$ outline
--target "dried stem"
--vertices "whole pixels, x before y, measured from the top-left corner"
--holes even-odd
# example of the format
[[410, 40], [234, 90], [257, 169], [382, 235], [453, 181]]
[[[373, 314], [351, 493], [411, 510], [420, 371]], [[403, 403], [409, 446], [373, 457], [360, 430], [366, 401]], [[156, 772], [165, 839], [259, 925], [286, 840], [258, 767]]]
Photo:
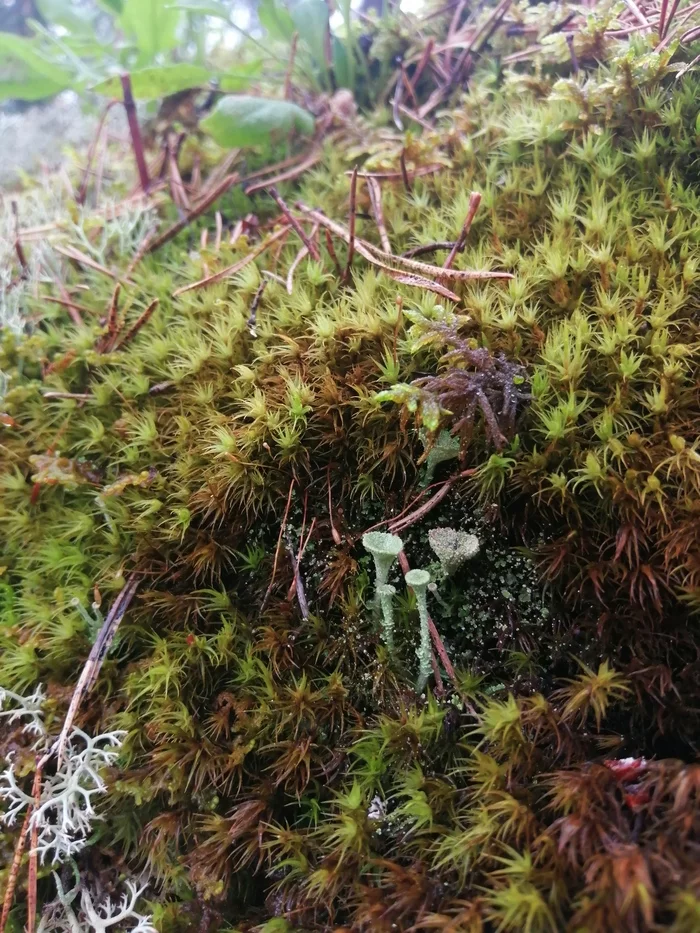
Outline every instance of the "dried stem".
[[131, 136], [132, 146], [140, 180], [141, 188], [144, 194], [148, 193], [150, 185], [148, 170], [145, 158], [143, 144], [131, 87], [131, 81], [129, 73], [125, 73], [120, 76], [122, 88], [124, 105]]
[[11, 204], [11, 208], [13, 216], [15, 232], [14, 248], [21, 268], [21, 278], [26, 280], [29, 275], [29, 267], [20, 238], [20, 229], [18, 208], [16, 200], [12, 200]]
[[367, 178], [367, 187], [374, 217], [378, 230], [383, 250], [388, 253], [392, 253], [391, 246], [387, 232], [383, 213], [381, 188], [377, 179], [373, 177]]
[[238, 180], [238, 174], [234, 173], [226, 178], [196, 207], [180, 220], [155, 238], [149, 238], [141, 247], [131, 265], [133, 268], [144, 255], [152, 253], [179, 234], [182, 230], [195, 220], [202, 214]]
[[451, 250], [443, 265], [443, 269], [450, 269], [458, 252], [463, 250], [475, 216], [481, 202], [482, 197], [480, 193], [473, 191], [470, 195], [467, 215], [464, 222], [458, 239]]
[[355, 248], [356, 205], [357, 177], [357, 170], [356, 166], [351, 177], [349, 204], [349, 228], [348, 251], [346, 265], [343, 280], [348, 281]]
[[292, 496], [295, 483], [294, 479], [291, 479], [285, 510], [278, 537], [275, 553], [271, 578], [260, 607], [259, 613], [262, 614], [268, 601], [273, 588], [277, 570], [281, 543], [285, 532], [288, 517], [291, 505]]
[[274, 243], [288, 234], [290, 228], [286, 226], [271, 234], [264, 240], [248, 255], [231, 266], [201, 280], [179, 288], [173, 292], [173, 298], [192, 290], [211, 285], [236, 274], [253, 261]]
[[247, 327], [248, 331], [253, 338], [257, 337], [256, 325], [257, 311], [264, 291], [267, 285], [267, 280], [262, 279], [258, 286], [251, 303], [249, 316], [247, 322]]
[[112, 108], [122, 102], [115, 98], [107, 103], [100, 118], [97, 129], [88, 149], [86, 164], [76, 200], [81, 206], [85, 203], [91, 170], [91, 166], [103, 131], [107, 116]]
[[117, 345], [115, 349], [119, 350], [129, 343], [138, 332], [149, 320], [159, 303], [159, 299], [153, 299], [137, 320]]
[[85, 695], [90, 692], [97, 680], [103, 663], [119, 626], [139, 586], [140, 579], [136, 573], [132, 573], [114, 601], [106, 618], [97, 636], [73, 693], [67, 714], [60, 734], [49, 755], [55, 751], [58, 766], [62, 762], [71, 729], [81, 703]]
[[320, 261], [320, 254], [317, 248], [309, 239], [298, 220], [291, 212], [275, 186], [270, 186], [268, 190], [274, 200], [282, 213], [298, 235], [306, 248], [315, 261]]
[[29, 805], [19, 835], [16, 842], [12, 862], [7, 879], [7, 885], [3, 900], [2, 913], [0, 917], [0, 933], [4, 933], [14, 899], [14, 894], [18, 878], [29, 829], [29, 824], [33, 811], [33, 805]]
[[403, 182], [404, 187], [409, 194], [411, 190], [411, 184], [406, 166], [405, 149], [403, 149], [400, 156], [401, 177]]
[[408, 259], [442, 250], [451, 250], [457, 245], [458, 241], [439, 241], [418, 246], [406, 251], [401, 254], [402, 257]]

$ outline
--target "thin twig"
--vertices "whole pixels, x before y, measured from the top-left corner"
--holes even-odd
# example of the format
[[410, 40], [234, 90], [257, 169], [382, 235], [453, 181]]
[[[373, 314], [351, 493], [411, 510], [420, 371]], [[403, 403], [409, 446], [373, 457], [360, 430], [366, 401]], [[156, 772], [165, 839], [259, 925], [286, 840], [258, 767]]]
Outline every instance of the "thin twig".
[[131, 136], [132, 146], [137, 167], [142, 191], [147, 195], [150, 185], [148, 170], [144, 154], [143, 144], [131, 87], [131, 78], [127, 72], [119, 76], [122, 87], [124, 105]]
[[369, 177], [366, 181], [374, 218], [378, 229], [381, 244], [385, 252], [390, 253], [392, 252], [389, 238], [386, 229], [382, 205], [382, 196], [380, 184], [375, 177]]
[[75, 247], [54, 245], [55, 251], [71, 260], [101, 273], [117, 281], [119, 277], [113, 272], [86, 254], [74, 248]]
[[81, 703], [85, 695], [90, 692], [97, 680], [103, 663], [119, 626], [135, 594], [141, 579], [133, 572], [114, 601], [106, 618], [97, 636], [74, 690], [66, 717], [60, 734], [52, 749], [55, 753], [58, 767], [62, 762], [71, 729]]
[[411, 184], [408, 173], [406, 165], [405, 148], [401, 152], [400, 159], [401, 175], [405, 190], [410, 193], [411, 189]]
[[[483, 270], [456, 270], [419, 262], [404, 257], [386, 253], [375, 245], [356, 237], [355, 242], [355, 251], [374, 264], [394, 272], [401, 271], [386, 266], [383, 261], [392, 261], [401, 266], [406, 270], [421, 276], [431, 276], [459, 281], [490, 279], [513, 279], [513, 274], [505, 272], [495, 272]], [[327, 228], [335, 235], [347, 242], [349, 241], [349, 231], [342, 225], [332, 220], [320, 211], [306, 206], [301, 202], [297, 202], [297, 207], [322, 226]]]
[[186, 227], [195, 220], [203, 213], [237, 181], [239, 177], [236, 172], [226, 178], [201, 202], [184, 217], [161, 234], [153, 238], [148, 239], [137, 252], [137, 256], [132, 262], [132, 267], [145, 255], [154, 252], [177, 235]]
[[310, 241], [298, 220], [290, 211], [288, 206], [279, 193], [274, 185], [268, 188], [269, 193], [283, 214], [300, 238], [310, 254], [315, 261], [320, 261], [320, 255], [315, 245]]
[[290, 228], [285, 226], [271, 234], [264, 240], [249, 254], [234, 264], [212, 275], [198, 281], [179, 288], [173, 292], [173, 298], [192, 290], [211, 285], [236, 274], [253, 261], [274, 243], [288, 234]]
[[0, 919], [0, 933], [4, 933], [14, 899], [14, 894], [18, 878], [19, 872], [29, 830], [29, 824], [33, 811], [33, 804], [29, 804], [24, 821], [15, 845], [12, 863], [7, 878], [7, 884]]
[[334, 523], [333, 516], [332, 495], [330, 475], [330, 467], [328, 467], [327, 472], [328, 501], [329, 519], [331, 531], [334, 543], [338, 546], [342, 544], [342, 539]]
[[295, 483], [294, 479], [291, 479], [285, 510], [278, 537], [275, 553], [271, 578], [260, 607], [259, 614], [262, 615], [273, 588], [278, 564], [281, 543], [283, 538], [290, 509], [293, 491]]
[[[394, 181], [404, 180], [404, 172], [400, 171], [396, 172], [364, 172], [358, 171], [358, 178], [368, 178], [372, 177], [379, 180]], [[420, 177], [437, 172], [446, 168], [444, 164], [438, 163], [434, 163], [426, 166], [419, 167], [406, 172], [410, 179]], [[346, 170], [345, 175], [350, 177], [354, 172]]]
[[117, 336], [117, 321], [118, 305], [121, 286], [117, 281], [109, 306], [106, 324], [106, 332], [101, 342], [100, 346], [101, 352], [105, 352], [111, 345]]
[[348, 280], [355, 249], [356, 206], [357, 172], [356, 166], [351, 177], [349, 203], [349, 230], [348, 249], [346, 265], [343, 277], [344, 282]]
[[443, 269], [450, 269], [458, 252], [461, 252], [465, 246], [467, 237], [471, 229], [474, 217], [479, 207], [482, 197], [479, 192], [472, 191], [469, 198], [468, 212], [457, 241], [450, 252], [443, 265]]
[[21, 278], [25, 280], [29, 277], [29, 267], [20, 237], [20, 230], [18, 206], [16, 201], [12, 199], [11, 208], [13, 216], [15, 232], [14, 248], [21, 268]]
[[93, 310], [74, 302], [69, 298], [66, 299], [62, 298], [58, 298], [51, 296], [42, 296], [41, 300], [51, 303], [57, 304], [68, 309], [69, 311], [81, 311], [84, 313], [89, 315], [93, 313]]
[[[38, 865], [38, 824], [33, 820], [30, 824], [30, 841], [27, 892], [27, 920], [26, 929], [27, 933], [34, 933], [36, 926], [37, 901]], [[43, 768], [48, 756], [44, 755], [38, 763], [34, 777], [31, 795], [33, 800], [33, 812], [37, 811], [41, 803], [41, 783], [43, 772]]]
[[91, 166], [102, 134], [107, 117], [111, 109], [122, 101], [115, 98], [108, 102], [103, 111], [101, 116], [95, 133], [87, 153], [86, 164], [76, 200], [81, 206], [85, 203], [91, 170]]
[[[321, 157], [320, 151], [315, 147], [302, 161], [296, 156], [254, 172], [244, 177], [241, 181], [244, 192], [248, 196], [271, 185], [277, 185], [285, 181], [294, 179], [317, 163]], [[248, 183], [254, 180], [270, 174], [272, 172], [280, 172], [278, 174], [253, 184]]]
[[327, 250], [335, 266], [337, 276], [340, 277], [342, 274], [342, 270], [334, 248], [330, 229], [324, 228], [324, 232]]
[[267, 285], [267, 280], [262, 279], [255, 293], [251, 303], [249, 316], [247, 322], [247, 327], [248, 331], [253, 338], [257, 338], [256, 321], [258, 307], [262, 298], [263, 293]]
[[120, 350], [128, 343], [129, 343], [138, 332], [149, 320], [159, 303], [159, 299], [153, 299], [134, 324], [116, 346], [115, 349]]
[[402, 257], [408, 259], [442, 250], [451, 250], [457, 245], [458, 241], [438, 241], [415, 247], [406, 251], [401, 254]]

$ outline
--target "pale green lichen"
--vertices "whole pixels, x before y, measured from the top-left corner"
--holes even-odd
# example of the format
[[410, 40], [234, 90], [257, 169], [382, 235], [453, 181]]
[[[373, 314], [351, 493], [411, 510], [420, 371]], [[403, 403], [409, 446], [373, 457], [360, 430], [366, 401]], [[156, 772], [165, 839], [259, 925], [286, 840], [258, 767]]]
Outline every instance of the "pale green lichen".
[[373, 557], [375, 566], [377, 590], [388, 582], [389, 571], [403, 548], [403, 543], [400, 537], [388, 533], [378, 532], [368, 532], [362, 537], [363, 546]]
[[480, 545], [479, 540], [475, 535], [446, 527], [431, 529], [428, 534], [429, 543], [440, 562], [441, 568], [446, 576], [451, 576], [457, 572], [467, 560], [471, 559], [478, 553]]
[[387, 646], [390, 652], [394, 652], [394, 612], [393, 599], [396, 593], [396, 588], [388, 583], [377, 587], [382, 614], [382, 623], [384, 638]]
[[416, 689], [421, 690], [425, 687], [431, 672], [431, 645], [429, 625], [429, 616], [427, 606], [427, 593], [431, 578], [430, 573], [424, 570], [416, 569], [408, 572], [405, 576], [406, 584], [412, 588], [416, 598], [420, 621], [420, 641], [416, 652], [419, 662], [419, 672]]

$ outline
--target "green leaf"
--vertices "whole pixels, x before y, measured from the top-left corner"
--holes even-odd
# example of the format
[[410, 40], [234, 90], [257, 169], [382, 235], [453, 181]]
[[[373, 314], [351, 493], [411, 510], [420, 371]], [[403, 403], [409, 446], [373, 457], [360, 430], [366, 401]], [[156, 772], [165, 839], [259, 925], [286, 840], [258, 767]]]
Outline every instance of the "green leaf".
[[73, 0], [36, 0], [37, 7], [46, 24], [61, 26], [73, 33], [90, 33], [94, 31], [90, 17], [84, 12], [77, 12]]
[[190, 2], [175, 3], [171, 3], [169, 8], [218, 18], [228, 22], [230, 18], [229, 10], [222, 4], [216, 3], [209, 0], [201, 0], [201, 2], [195, 2], [195, 0], [190, 0]]
[[108, 12], [110, 12], [120, 16], [123, 11], [123, 0], [97, 0], [98, 4]]
[[127, 34], [135, 39], [143, 61], [152, 61], [158, 53], [172, 50], [176, 46], [178, 39], [177, 34], [181, 19], [180, 11], [172, 7], [167, 0], [124, 0], [121, 24]]
[[237, 70], [218, 75], [217, 76], [219, 90], [225, 93], [234, 93], [244, 89], [249, 85], [253, 77], [259, 74], [263, 64], [262, 59], [257, 59], [248, 63], [238, 65]]
[[271, 38], [284, 41], [291, 39], [295, 31], [295, 23], [288, 10], [273, 0], [260, 0], [258, 11], [259, 21]]
[[295, 130], [308, 135], [314, 132], [314, 119], [312, 115], [291, 102], [246, 96], [231, 96], [222, 98], [211, 113], [200, 124], [201, 128], [210, 134], [219, 145], [228, 148], [257, 145], [268, 142], [271, 133], [285, 133]]
[[0, 61], [4, 57], [3, 52], [11, 59], [22, 62], [31, 74], [31, 81], [41, 76], [45, 81], [45, 87], [51, 87], [44, 96], [56, 93], [71, 86], [74, 82], [74, 77], [72, 73], [46, 59], [39, 49], [34, 40], [4, 32], [0, 32]]
[[[206, 67], [185, 63], [175, 65], [153, 66], [130, 72], [132, 92], [135, 99], [144, 100], [152, 100], [168, 96], [191, 88], [206, 87], [212, 76]], [[122, 94], [121, 82], [119, 76], [113, 76], [94, 86], [91, 90], [105, 96], [121, 98]]]
[[308, 47], [315, 62], [319, 68], [326, 69], [326, 42], [329, 31], [329, 10], [324, 0], [302, 0], [292, 8], [291, 14], [295, 28], [299, 35], [299, 39]]

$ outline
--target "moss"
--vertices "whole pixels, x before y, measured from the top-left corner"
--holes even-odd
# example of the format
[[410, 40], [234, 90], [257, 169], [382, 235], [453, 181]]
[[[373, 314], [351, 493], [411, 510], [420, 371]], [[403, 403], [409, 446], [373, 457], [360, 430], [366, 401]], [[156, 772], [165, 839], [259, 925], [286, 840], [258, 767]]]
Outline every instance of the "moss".
[[[232, 192], [218, 205], [228, 225], [255, 209], [260, 222], [234, 243], [215, 248], [211, 214], [130, 270], [136, 239], [109, 237], [99, 255], [125, 280], [115, 303], [113, 279], [95, 270], [63, 267], [67, 289], [81, 284], [82, 324], [70, 319], [46, 282], [24, 302], [35, 323], [25, 336], [3, 335], [0, 368], [8, 377], [2, 421], [0, 684], [18, 692], [46, 682], [60, 711], [88, 655], [98, 622], [134, 570], [141, 584], [80, 721], [88, 730], [128, 730], [105, 813], [85, 862], [115, 851], [133, 870], [148, 869], [162, 905], [153, 914], [162, 929], [209, 927], [328, 929], [515, 929], [524, 915], [533, 929], [640, 929], [691, 923], [696, 904], [694, 768], [697, 722], [697, 628], [698, 366], [697, 79], [690, 73], [675, 83], [664, 59], [632, 46], [608, 52], [601, 7], [576, 39], [584, 73], [564, 78], [570, 53], [555, 37], [534, 68], [516, 65], [496, 74], [485, 62], [430, 132], [399, 134], [368, 118], [329, 141], [317, 166], [281, 193], [345, 222], [351, 164], [397, 173], [381, 187], [387, 231], [395, 253], [458, 237], [474, 188], [483, 196], [458, 267], [510, 271], [513, 279], [454, 284], [460, 303], [387, 275], [356, 253], [347, 282], [320, 236], [321, 262], [299, 261], [288, 294], [285, 279], [300, 247], [293, 235], [227, 280], [173, 297], [173, 291], [243, 259], [276, 221], [269, 198]], [[361, 536], [376, 524], [409, 518], [437, 493], [440, 502], [398, 531], [413, 569], [433, 564], [429, 530], [447, 526], [479, 537], [481, 550], [430, 597], [430, 612], [456, 670], [455, 685], [443, 658], [425, 697], [414, 691], [417, 606], [393, 567], [396, 656], [389, 656], [371, 613], [373, 583]], [[379, 243], [365, 186], [358, 186], [357, 234]], [[403, 187], [397, 161], [403, 148], [408, 166], [441, 165]], [[645, 762], [622, 778], [600, 752]], [[79, 245], [89, 225], [68, 230], [68, 242]], [[339, 236], [333, 249], [342, 266], [347, 254]], [[645, 761], [656, 750], [673, 760]]]

